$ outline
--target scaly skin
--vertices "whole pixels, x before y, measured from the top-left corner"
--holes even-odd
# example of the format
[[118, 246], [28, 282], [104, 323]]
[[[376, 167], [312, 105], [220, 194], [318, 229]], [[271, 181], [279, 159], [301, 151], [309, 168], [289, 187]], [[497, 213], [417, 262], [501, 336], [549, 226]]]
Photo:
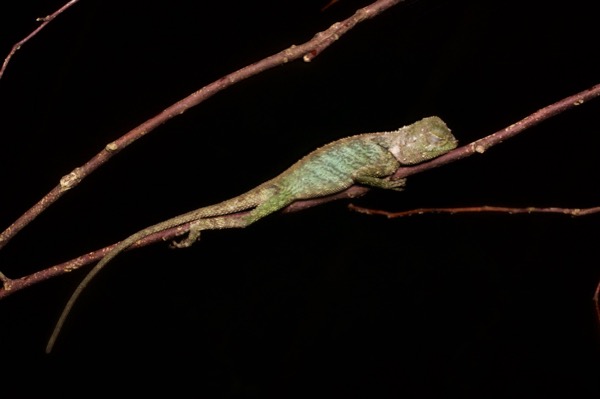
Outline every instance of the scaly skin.
[[[391, 180], [390, 176], [402, 165], [411, 165], [432, 159], [457, 147], [457, 141], [441, 119], [433, 116], [391, 132], [368, 133], [340, 139], [313, 151], [276, 177], [241, 195], [214, 205], [201, 208], [148, 227], [130, 236], [118, 244], [89, 272], [76, 289], [63, 310], [46, 348], [46, 352], [50, 352], [69, 312], [84, 288], [107, 263], [121, 252], [136, 242], [152, 234], [193, 221], [188, 238], [174, 245], [181, 247], [189, 246], [199, 237], [200, 231], [247, 226], [262, 218], [287, 206], [294, 201], [322, 197], [343, 191], [356, 183], [386, 189], [401, 190], [405, 183], [405, 179]], [[247, 215], [240, 217], [223, 217], [251, 209]]]

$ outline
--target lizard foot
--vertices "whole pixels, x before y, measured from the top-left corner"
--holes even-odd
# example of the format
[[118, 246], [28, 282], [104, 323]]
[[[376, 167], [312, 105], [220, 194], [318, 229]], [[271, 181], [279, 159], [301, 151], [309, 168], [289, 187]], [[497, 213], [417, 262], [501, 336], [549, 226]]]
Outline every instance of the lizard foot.
[[185, 239], [178, 241], [172, 241], [171, 245], [169, 245], [173, 248], [185, 248], [189, 247], [193, 244], [199, 239], [201, 231], [201, 229], [197, 228], [196, 228], [192, 225], [189, 232], [187, 237]]

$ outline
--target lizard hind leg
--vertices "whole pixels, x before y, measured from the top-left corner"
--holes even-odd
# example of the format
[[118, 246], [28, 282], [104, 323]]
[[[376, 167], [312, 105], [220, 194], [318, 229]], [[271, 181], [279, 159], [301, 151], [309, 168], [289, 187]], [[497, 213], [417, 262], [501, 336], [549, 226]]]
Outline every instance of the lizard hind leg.
[[244, 218], [247, 214], [229, 214], [225, 215], [199, 219], [191, 223], [187, 237], [179, 241], [174, 241], [171, 243], [171, 247], [178, 248], [187, 248], [196, 242], [199, 238], [203, 230], [213, 230], [233, 228], [242, 228], [248, 225]]
[[248, 213], [242, 212], [251, 209], [255, 210], [273, 197], [277, 195], [277, 189], [267, 182], [251, 191], [221, 203], [190, 212], [188, 221], [192, 221], [190, 225], [187, 237], [179, 241], [173, 241], [170, 247], [179, 248], [187, 248], [196, 242], [200, 237], [201, 231], [206, 230], [212, 230], [232, 228], [242, 228], [250, 224], [246, 219]]
[[193, 244], [199, 239], [202, 229], [198, 229], [194, 228], [194, 223], [190, 224], [190, 229], [186, 238], [179, 240], [173, 240], [168, 247], [181, 249], [182, 248], [187, 248]]
[[244, 225], [239, 227], [245, 227], [259, 220], [260, 219], [286, 207], [295, 201], [295, 197], [289, 193], [280, 190], [255, 208], [247, 215], [243, 219]]
[[201, 218], [191, 223], [187, 237], [180, 241], [174, 241], [171, 245], [176, 248], [186, 248], [190, 246], [198, 240], [203, 230], [215, 230], [233, 228], [243, 228], [272, 213], [290, 204], [293, 200], [288, 196], [277, 193], [271, 196], [247, 213], [229, 214], [211, 217]]

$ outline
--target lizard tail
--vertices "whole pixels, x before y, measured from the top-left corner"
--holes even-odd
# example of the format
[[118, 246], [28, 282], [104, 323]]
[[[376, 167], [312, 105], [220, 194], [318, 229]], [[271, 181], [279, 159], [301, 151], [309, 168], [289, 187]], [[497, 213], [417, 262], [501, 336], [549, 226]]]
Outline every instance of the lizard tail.
[[136, 235], [133, 235], [119, 243], [114, 249], [110, 250], [106, 256], [101, 259], [83, 279], [72, 294], [64, 308], [58, 320], [48, 341], [45, 351], [47, 353], [51, 352], [58, 337], [61, 331], [65, 321], [72, 309], [75, 303], [83, 291], [92, 279], [103, 269], [105, 265], [122, 251], [136, 242], [140, 238]]

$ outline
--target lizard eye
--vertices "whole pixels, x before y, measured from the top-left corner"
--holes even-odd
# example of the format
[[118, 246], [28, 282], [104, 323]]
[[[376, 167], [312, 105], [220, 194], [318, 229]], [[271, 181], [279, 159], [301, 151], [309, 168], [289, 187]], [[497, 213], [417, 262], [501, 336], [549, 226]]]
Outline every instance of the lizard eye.
[[430, 132], [428, 135], [428, 141], [433, 144], [438, 144], [446, 140], [441, 136], [438, 135], [434, 132]]

